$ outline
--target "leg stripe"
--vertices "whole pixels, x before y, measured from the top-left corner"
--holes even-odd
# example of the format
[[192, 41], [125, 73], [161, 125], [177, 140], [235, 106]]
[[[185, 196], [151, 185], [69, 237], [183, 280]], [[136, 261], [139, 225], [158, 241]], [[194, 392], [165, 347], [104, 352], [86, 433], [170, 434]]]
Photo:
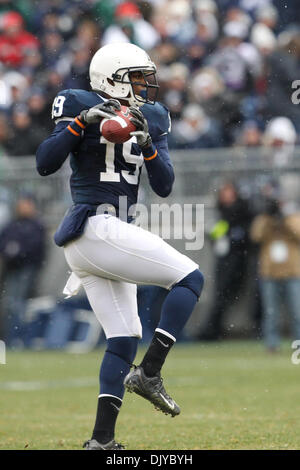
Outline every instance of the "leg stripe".
[[176, 342], [176, 338], [166, 331], [162, 329], [158, 328], [157, 328], [154, 330], [162, 334], [163, 334], [168, 337], [172, 339], [175, 343]]
[[111, 397], [116, 398], [122, 402], [122, 399], [114, 395], [106, 394], [101, 394], [97, 397], [99, 398], [106, 397]]

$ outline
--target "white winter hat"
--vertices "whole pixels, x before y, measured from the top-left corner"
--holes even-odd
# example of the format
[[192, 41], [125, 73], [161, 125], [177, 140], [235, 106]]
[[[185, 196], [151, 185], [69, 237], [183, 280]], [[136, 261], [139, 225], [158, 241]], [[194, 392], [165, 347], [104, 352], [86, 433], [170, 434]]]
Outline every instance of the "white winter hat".
[[216, 14], [218, 7], [215, 1], [213, 0], [196, 0], [195, 4], [195, 8], [197, 12], [203, 12], [201, 11], [209, 12], [213, 14]]
[[289, 118], [285, 117], [276, 117], [271, 120], [268, 125], [265, 131], [265, 137], [269, 140], [277, 139], [289, 144], [294, 144], [297, 138], [297, 134], [294, 126], [292, 122]]
[[223, 31], [225, 36], [230, 37], [242, 39], [246, 38], [248, 33], [248, 27], [244, 22], [240, 21], [228, 21], [224, 26]]
[[272, 50], [275, 49], [277, 42], [276, 37], [272, 31], [269, 27], [262, 23], [256, 23], [255, 25], [254, 23], [251, 33], [251, 43], [259, 49], [264, 48]]
[[201, 120], [205, 117], [205, 113], [203, 109], [200, 105], [196, 104], [193, 103], [186, 106], [183, 111], [183, 117], [186, 119]]

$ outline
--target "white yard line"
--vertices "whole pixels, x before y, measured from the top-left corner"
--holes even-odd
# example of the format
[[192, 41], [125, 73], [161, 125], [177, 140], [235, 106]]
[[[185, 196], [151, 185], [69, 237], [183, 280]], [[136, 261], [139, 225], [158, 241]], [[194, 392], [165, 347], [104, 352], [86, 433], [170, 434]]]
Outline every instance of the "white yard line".
[[69, 388], [77, 388], [91, 386], [97, 386], [98, 382], [97, 378], [87, 377], [83, 377], [81, 378], [74, 378], [58, 380], [32, 381], [14, 381], [0, 382], [0, 390], [19, 391], [32, 391], [52, 389]]

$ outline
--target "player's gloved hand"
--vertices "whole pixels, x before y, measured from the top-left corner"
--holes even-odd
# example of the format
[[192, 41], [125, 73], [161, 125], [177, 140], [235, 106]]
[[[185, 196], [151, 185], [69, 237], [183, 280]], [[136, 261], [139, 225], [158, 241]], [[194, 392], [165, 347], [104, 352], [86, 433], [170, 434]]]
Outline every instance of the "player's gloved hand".
[[148, 123], [142, 113], [138, 108], [131, 106], [129, 109], [131, 114], [133, 115], [133, 118], [130, 118], [130, 121], [136, 126], [137, 130], [133, 132], [130, 133], [131, 136], [136, 136], [137, 140], [137, 144], [142, 148], [144, 148], [148, 147], [152, 144], [152, 140], [150, 135], [149, 132]]
[[80, 121], [85, 125], [87, 125], [100, 122], [103, 118], [110, 118], [116, 115], [115, 110], [120, 110], [121, 106], [118, 100], [113, 99], [109, 99], [109, 100], [105, 102], [95, 106], [87, 110], [82, 111], [79, 116]]

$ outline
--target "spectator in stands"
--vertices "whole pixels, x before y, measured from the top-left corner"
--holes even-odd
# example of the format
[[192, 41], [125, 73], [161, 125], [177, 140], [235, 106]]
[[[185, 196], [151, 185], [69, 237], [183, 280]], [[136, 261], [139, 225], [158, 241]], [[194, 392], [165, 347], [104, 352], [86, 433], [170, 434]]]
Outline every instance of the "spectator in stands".
[[17, 12], [21, 15], [23, 19], [26, 24], [26, 29], [31, 30], [31, 25], [32, 19], [34, 14], [35, 6], [31, 0], [1, 0], [0, 7], [0, 16], [8, 12], [12, 11]]
[[218, 195], [217, 206], [220, 217], [210, 233], [215, 257], [213, 302], [208, 317], [207, 323], [198, 335], [198, 339], [210, 341], [217, 340], [226, 336], [223, 330], [223, 321], [225, 315], [232, 303], [238, 299], [245, 279], [247, 269], [249, 252], [249, 229], [252, 217], [247, 201], [241, 198], [236, 186], [233, 182], [229, 181], [221, 185]]
[[133, 21], [130, 19], [119, 18], [118, 24], [114, 24], [109, 26], [103, 35], [101, 44], [104, 45], [111, 43], [124, 42], [130, 42], [135, 43], [134, 32]]
[[277, 199], [270, 197], [266, 200], [265, 211], [254, 219], [251, 229], [251, 239], [260, 246], [259, 261], [259, 277], [263, 310], [263, 317], [262, 326], [265, 345], [270, 352], [276, 352], [280, 344], [279, 322], [281, 302], [283, 299], [285, 308], [290, 315], [292, 321], [291, 334], [296, 339], [300, 339], [300, 244], [300, 211], [290, 212], [290, 205], [285, 205]]
[[28, 106], [20, 104], [15, 107], [13, 111], [12, 118], [12, 134], [11, 138], [7, 141], [6, 146], [10, 155], [17, 157], [26, 156], [30, 156], [34, 155], [38, 146], [40, 142], [41, 137], [39, 133], [39, 128], [32, 128], [32, 121], [29, 113]]
[[155, 11], [153, 17], [153, 25], [160, 35], [161, 39], [164, 41], [169, 41], [178, 46], [186, 44], [192, 39], [196, 26], [192, 18], [192, 10], [190, 2], [187, 0], [174, 0], [170, 2], [167, 0], [163, 0], [156, 5]]
[[76, 34], [73, 39], [70, 43], [71, 48], [73, 49], [75, 41], [76, 45], [75, 50], [79, 49], [83, 49], [88, 50], [90, 54], [90, 59], [98, 49], [100, 44], [101, 30], [98, 25], [95, 21], [86, 19], [80, 22], [76, 30]]
[[258, 8], [260, 8], [264, 6], [269, 5], [270, 1], [271, 0], [250, 0], [252, 1], [246, 0], [218, 0], [221, 5], [225, 10], [229, 10], [230, 14], [234, 10], [240, 11], [248, 14], [249, 15], [254, 16], [254, 15]]
[[[281, 194], [285, 201], [290, 202], [296, 200], [300, 200], [300, 194], [299, 177], [298, 173], [293, 170], [292, 163], [294, 158], [295, 148], [297, 141], [297, 135], [296, 130], [291, 120], [283, 116], [272, 118], [266, 128], [263, 136], [264, 152], [268, 157], [273, 169], [273, 174], [277, 180], [277, 184], [280, 188]], [[287, 167], [289, 167], [290, 171], [287, 171]], [[285, 168], [284, 172], [280, 171]]]
[[153, 26], [142, 18], [141, 11], [135, 3], [130, 1], [119, 4], [115, 11], [115, 20], [116, 24], [110, 25], [105, 32], [102, 39], [102, 45], [115, 42], [132, 42], [146, 50], [153, 48], [159, 42], [160, 38], [158, 33]]
[[167, 81], [166, 86], [167, 88], [164, 94], [164, 102], [169, 109], [172, 120], [180, 117], [185, 106], [187, 102], [187, 81], [189, 72], [187, 66], [179, 62], [176, 62], [170, 65], [166, 71]]
[[42, 48], [43, 66], [51, 68], [63, 59], [63, 54], [66, 53], [66, 47], [65, 47], [62, 35], [57, 31], [45, 31], [42, 36]]
[[37, 281], [38, 272], [44, 259], [45, 253], [45, 232], [44, 227], [37, 214], [36, 206], [34, 200], [30, 194], [24, 194], [18, 200], [16, 206], [16, 211], [14, 219], [3, 228], [0, 234], [0, 255], [3, 266], [3, 280], [2, 303], [6, 327], [5, 329], [6, 333], [5, 340], [7, 345], [11, 347], [17, 347], [22, 345], [22, 332], [27, 298], [30, 296]]
[[242, 117], [239, 105], [239, 99], [237, 99], [234, 93], [226, 90], [224, 82], [218, 71], [212, 67], [203, 67], [192, 79], [190, 90], [191, 98], [202, 106], [208, 116], [214, 119], [222, 122], [224, 142], [224, 145], [232, 144], [235, 138], [234, 133], [235, 129], [241, 121]]
[[199, 41], [205, 46], [207, 54], [212, 52], [215, 47], [220, 32], [218, 12], [218, 6], [214, 0], [196, 0], [194, 3], [194, 15], [196, 23], [196, 29], [192, 41]]
[[270, 117], [279, 116], [285, 116], [290, 119], [291, 119], [299, 134], [300, 131], [300, 108], [291, 101], [292, 90], [292, 84], [295, 80], [299, 80], [300, 41], [300, 32], [292, 35], [286, 44], [282, 45], [279, 49], [274, 51], [269, 57], [269, 69], [267, 94], [269, 114]]
[[188, 69], [192, 72], [197, 72], [199, 68], [203, 65], [206, 53], [206, 48], [204, 44], [200, 39], [196, 37], [191, 40], [186, 46], [186, 50], [184, 58], [184, 62], [188, 67]]
[[72, 54], [70, 62], [70, 70], [67, 77], [64, 81], [64, 88], [72, 88], [89, 89], [90, 83], [89, 74], [88, 72], [91, 59], [91, 55], [90, 50], [86, 46], [79, 42], [75, 42], [72, 48]]
[[202, 13], [197, 16], [197, 25], [195, 34], [193, 39], [197, 39], [201, 41], [208, 49], [216, 42], [218, 38], [219, 28], [218, 22], [214, 14], [210, 13]]
[[7, 116], [3, 113], [1, 113], [0, 116], [0, 170], [1, 168], [1, 161], [3, 157], [8, 155], [7, 147], [6, 147], [10, 137], [11, 131], [11, 130], [7, 122]]
[[26, 50], [24, 54], [22, 65], [19, 70], [27, 79], [28, 83], [31, 85], [39, 83], [42, 79], [45, 72], [45, 68], [43, 63], [41, 51]]
[[41, 134], [48, 135], [48, 131], [54, 126], [51, 119], [51, 114], [49, 111], [49, 104], [47, 100], [45, 89], [37, 87], [30, 88], [29, 96], [27, 102], [28, 110], [30, 115], [32, 126], [40, 136]]
[[294, 152], [295, 146], [297, 139], [297, 135], [296, 130], [291, 120], [284, 116], [280, 116], [272, 119], [268, 124], [265, 130], [263, 138], [263, 142], [265, 146], [271, 150], [273, 157], [273, 162], [276, 167], [282, 167], [290, 163]]
[[92, 11], [93, 15], [95, 19], [100, 25], [101, 28], [105, 29], [114, 23], [115, 2], [113, 2], [110, 0], [96, 0], [94, 3]]
[[239, 47], [247, 36], [248, 32], [247, 26], [240, 22], [232, 22], [225, 23], [224, 30], [224, 36], [220, 41], [217, 50], [209, 57], [209, 65], [217, 69], [217, 70], [221, 75], [226, 86], [231, 90], [235, 91], [238, 98], [238, 93], [246, 92], [250, 90], [251, 86], [251, 74], [247, 63], [240, 52]]
[[25, 98], [27, 90], [28, 83], [24, 75], [19, 72], [15, 71], [7, 71], [3, 76], [4, 83], [7, 85], [8, 93], [6, 103], [7, 104], [6, 108], [9, 109], [16, 103], [21, 103]]
[[255, 23], [252, 28], [250, 38], [253, 45], [257, 48], [260, 53], [262, 57], [266, 58], [272, 53], [273, 53], [276, 48], [277, 44], [276, 36], [272, 31], [266, 24], [262, 23]]
[[257, 147], [261, 145], [262, 145], [262, 132], [259, 127], [256, 121], [250, 121], [250, 120], [245, 122], [238, 136], [237, 135], [236, 145], [239, 145], [249, 147]]
[[273, 31], [275, 32], [278, 21], [278, 12], [275, 6], [271, 4], [267, 5], [263, 5], [257, 9], [255, 13], [256, 19], [259, 24], [263, 24], [265, 25]]
[[18, 13], [14, 11], [6, 12], [2, 17], [2, 33], [0, 36], [0, 62], [11, 67], [20, 67], [23, 62], [25, 51], [38, 51], [39, 45], [38, 39], [24, 29], [24, 22], [22, 16]]
[[201, 106], [197, 104], [190, 104], [184, 108], [182, 118], [175, 122], [172, 127], [172, 131], [169, 140], [169, 148], [185, 149], [206, 148], [220, 147], [223, 143], [223, 138], [220, 123], [216, 120], [209, 118], [206, 114]]
[[158, 64], [157, 68], [159, 73], [159, 66], [169, 66], [176, 62], [178, 62], [181, 57], [181, 53], [178, 47], [172, 42], [167, 40], [162, 40], [153, 50], [152, 56], [155, 61], [155, 64]]
[[46, 82], [45, 86], [46, 90], [46, 96], [48, 97], [49, 109], [49, 113], [51, 109], [51, 106], [55, 97], [62, 88], [63, 83], [65, 78], [57, 68], [56, 67], [52, 70], [48, 71], [45, 78], [46, 78]]
[[[291, 102], [291, 82], [298, 77], [299, 44], [297, 27], [291, 25], [300, 15], [296, 0], [289, 0], [287, 9], [280, 0], [164, 0], [151, 2], [94, 0], [84, 2], [63, 0], [59, 1], [45, 0], [41, 2], [1, 0], [0, 5], [0, 74], [0, 109], [4, 109], [11, 113], [16, 103], [26, 102], [32, 88], [39, 87], [44, 88], [49, 112], [53, 98], [61, 88], [89, 88], [87, 71], [90, 58], [100, 46], [113, 41], [131, 41], [150, 51], [159, 71], [160, 91], [159, 99], [169, 105], [173, 120], [181, 119], [185, 107], [196, 102], [202, 107], [209, 118], [220, 120], [225, 146], [234, 144], [245, 121], [256, 120], [261, 128], [274, 116], [283, 115], [291, 119], [300, 134], [300, 108]], [[183, 90], [178, 90], [168, 75], [173, 64], [187, 70], [182, 74]], [[17, 72], [21, 75], [9, 75]]]

